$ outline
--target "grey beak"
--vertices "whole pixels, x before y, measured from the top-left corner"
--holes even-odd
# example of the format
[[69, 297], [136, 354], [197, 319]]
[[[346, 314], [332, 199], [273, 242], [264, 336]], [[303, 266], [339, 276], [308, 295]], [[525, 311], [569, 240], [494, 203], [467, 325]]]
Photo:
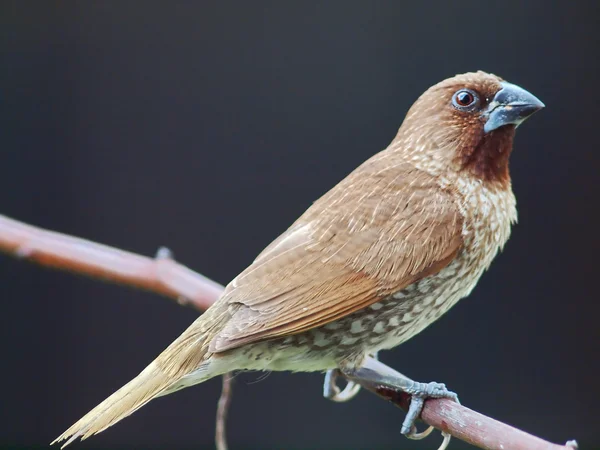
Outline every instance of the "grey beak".
[[532, 94], [518, 86], [507, 82], [502, 82], [502, 89], [497, 92], [484, 114], [487, 118], [484, 128], [484, 132], [488, 133], [502, 126], [512, 124], [519, 125], [534, 113], [546, 106], [536, 97]]

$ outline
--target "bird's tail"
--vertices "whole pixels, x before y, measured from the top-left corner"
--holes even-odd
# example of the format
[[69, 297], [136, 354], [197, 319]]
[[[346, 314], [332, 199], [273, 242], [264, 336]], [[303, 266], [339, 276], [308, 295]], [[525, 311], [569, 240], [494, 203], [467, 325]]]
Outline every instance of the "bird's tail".
[[173, 382], [152, 363], [135, 378], [111, 395], [74, 424], [51, 444], [68, 439], [63, 447], [69, 444], [79, 437], [83, 440], [92, 435], [100, 432], [128, 416], [158, 395]]
[[[174, 392], [184, 387], [199, 383], [225, 372], [210, 370], [208, 346], [212, 338], [223, 327], [224, 316], [210, 308], [136, 377], [114, 393], [89, 412], [55, 440], [51, 444], [67, 440], [63, 447], [78, 438], [85, 439], [104, 430], [130, 415], [156, 397]], [[193, 373], [193, 377], [183, 378]]]

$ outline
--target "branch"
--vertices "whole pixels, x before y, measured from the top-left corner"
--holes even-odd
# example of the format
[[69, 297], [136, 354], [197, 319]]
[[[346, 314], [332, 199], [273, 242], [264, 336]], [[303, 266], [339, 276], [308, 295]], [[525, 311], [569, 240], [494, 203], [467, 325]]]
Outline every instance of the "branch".
[[[576, 441], [572, 440], [563, 445], [554, 444], [486, 416], [450, 400], [446, 399], [428, 399], [425, 403], [421, 416], [423, 422], [468, 443], [483, 449], [492, 450], [573, 450], [578, 448]], [[377, 388], [363, 384], [363, 387], [406, 411], [410, 401], [410, 396], [404, 392], [400, 392], [385, 388]]]
[[[208, 308], [219, 296], [224, 287], [174, 261], [166, 249], [161, 249], [154, 259], [77, 238], [31, 226], [0, 215], [0, 251], [49, 267], [73, 272], [147, 290], [176, 300], [202, 311]], [[553, 444], [445, 399], [431, 399], [426, 401], [421, 417], [424, 422], [455, 437], [482, 449], [493, 450], [572, 450], [578, 447], [575, 441], [570, 441], [565, 445]], [[409, 402], [409, 396], [403, 393], [363, 383], [364, 388], [406, 410]], [[229, 389], [225, 383], [223, 410], [218, 417], [224, 417]]]
[[157, 293], [185, 304], [189, 303], [198, 310], [204, 311], [220, 296], [223, 286], [173, 261], [168, 250], [161, 248], [154, 259], [71, 236], [38, 228], [0, 215], [0, 250], [21, 259], [25, 259], [49, 267], [72, 272]]

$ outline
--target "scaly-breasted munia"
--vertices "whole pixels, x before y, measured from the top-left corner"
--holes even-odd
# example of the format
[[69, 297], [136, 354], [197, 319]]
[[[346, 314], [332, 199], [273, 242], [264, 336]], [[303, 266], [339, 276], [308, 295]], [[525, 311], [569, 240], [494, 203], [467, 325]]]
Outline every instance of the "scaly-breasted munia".
[[[516, 126], [544, 106], [534, 95], [489, 73], [479, 72], [455, 76], [428, 89], [413, 105], [389, 147], [366, 161], [317, 201], [297, 221], [261, 253], [250, 266], [230, 282], [219, 299], [141, 373], [83, 417], [56, 440], [86, 438], [114, 424], [155, 398], [234, 370], [319, 371], [338, 370], [352, 378], [373, 375], [373, 371], [360, 372], [378, 351], [393, 348], [420, 332], [462, 298], [468, 295], [509, 237], [511, 226], [517, 216], [509, 172], [509, 162]], [[446, 393], [438, 384], [424, 394]]]

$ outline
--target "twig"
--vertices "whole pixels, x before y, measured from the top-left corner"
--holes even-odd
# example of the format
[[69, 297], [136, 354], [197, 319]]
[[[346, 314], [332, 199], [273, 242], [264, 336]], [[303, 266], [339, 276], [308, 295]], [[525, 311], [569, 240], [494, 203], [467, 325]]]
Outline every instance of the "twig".
[[[181, 301], [182, 297], [192, 306], [203, 311], [218, 298], [224, 287], [174, 261], [163, 251], [153, 259], [81, 239], [27, 225], [0, 215], [0, 251], [46, 266], [82, 274], [148, 290]], [[432, 399], [426, 401], [420, 418], [425, 422], [460, 439], [485, 450], [571, 450], [577, 447], [575, 441], [570, 441], [565, 445], [553, 444], [495, 420], [448, 400]], [[406, 410], [409, 400], [408, 396], [403, 393], [370, 385], [362, 384], [365, 388]], [[219, 417], [225, 418], [230, 394], [229, 381], [224, 380], [223, 391], [219, 404]], [[224, 434], [225, 427], [223, 422], [217, 425], [217, 446], [219, 442], [220, 429]]]
[[215, 438], [216, 450], [227, 450], [226, 431], [227, 416], [232, 396], [233, 373], [225, 373], [222, 377], [222, 391], [218, 403], [216, 419], [216, 433]]

